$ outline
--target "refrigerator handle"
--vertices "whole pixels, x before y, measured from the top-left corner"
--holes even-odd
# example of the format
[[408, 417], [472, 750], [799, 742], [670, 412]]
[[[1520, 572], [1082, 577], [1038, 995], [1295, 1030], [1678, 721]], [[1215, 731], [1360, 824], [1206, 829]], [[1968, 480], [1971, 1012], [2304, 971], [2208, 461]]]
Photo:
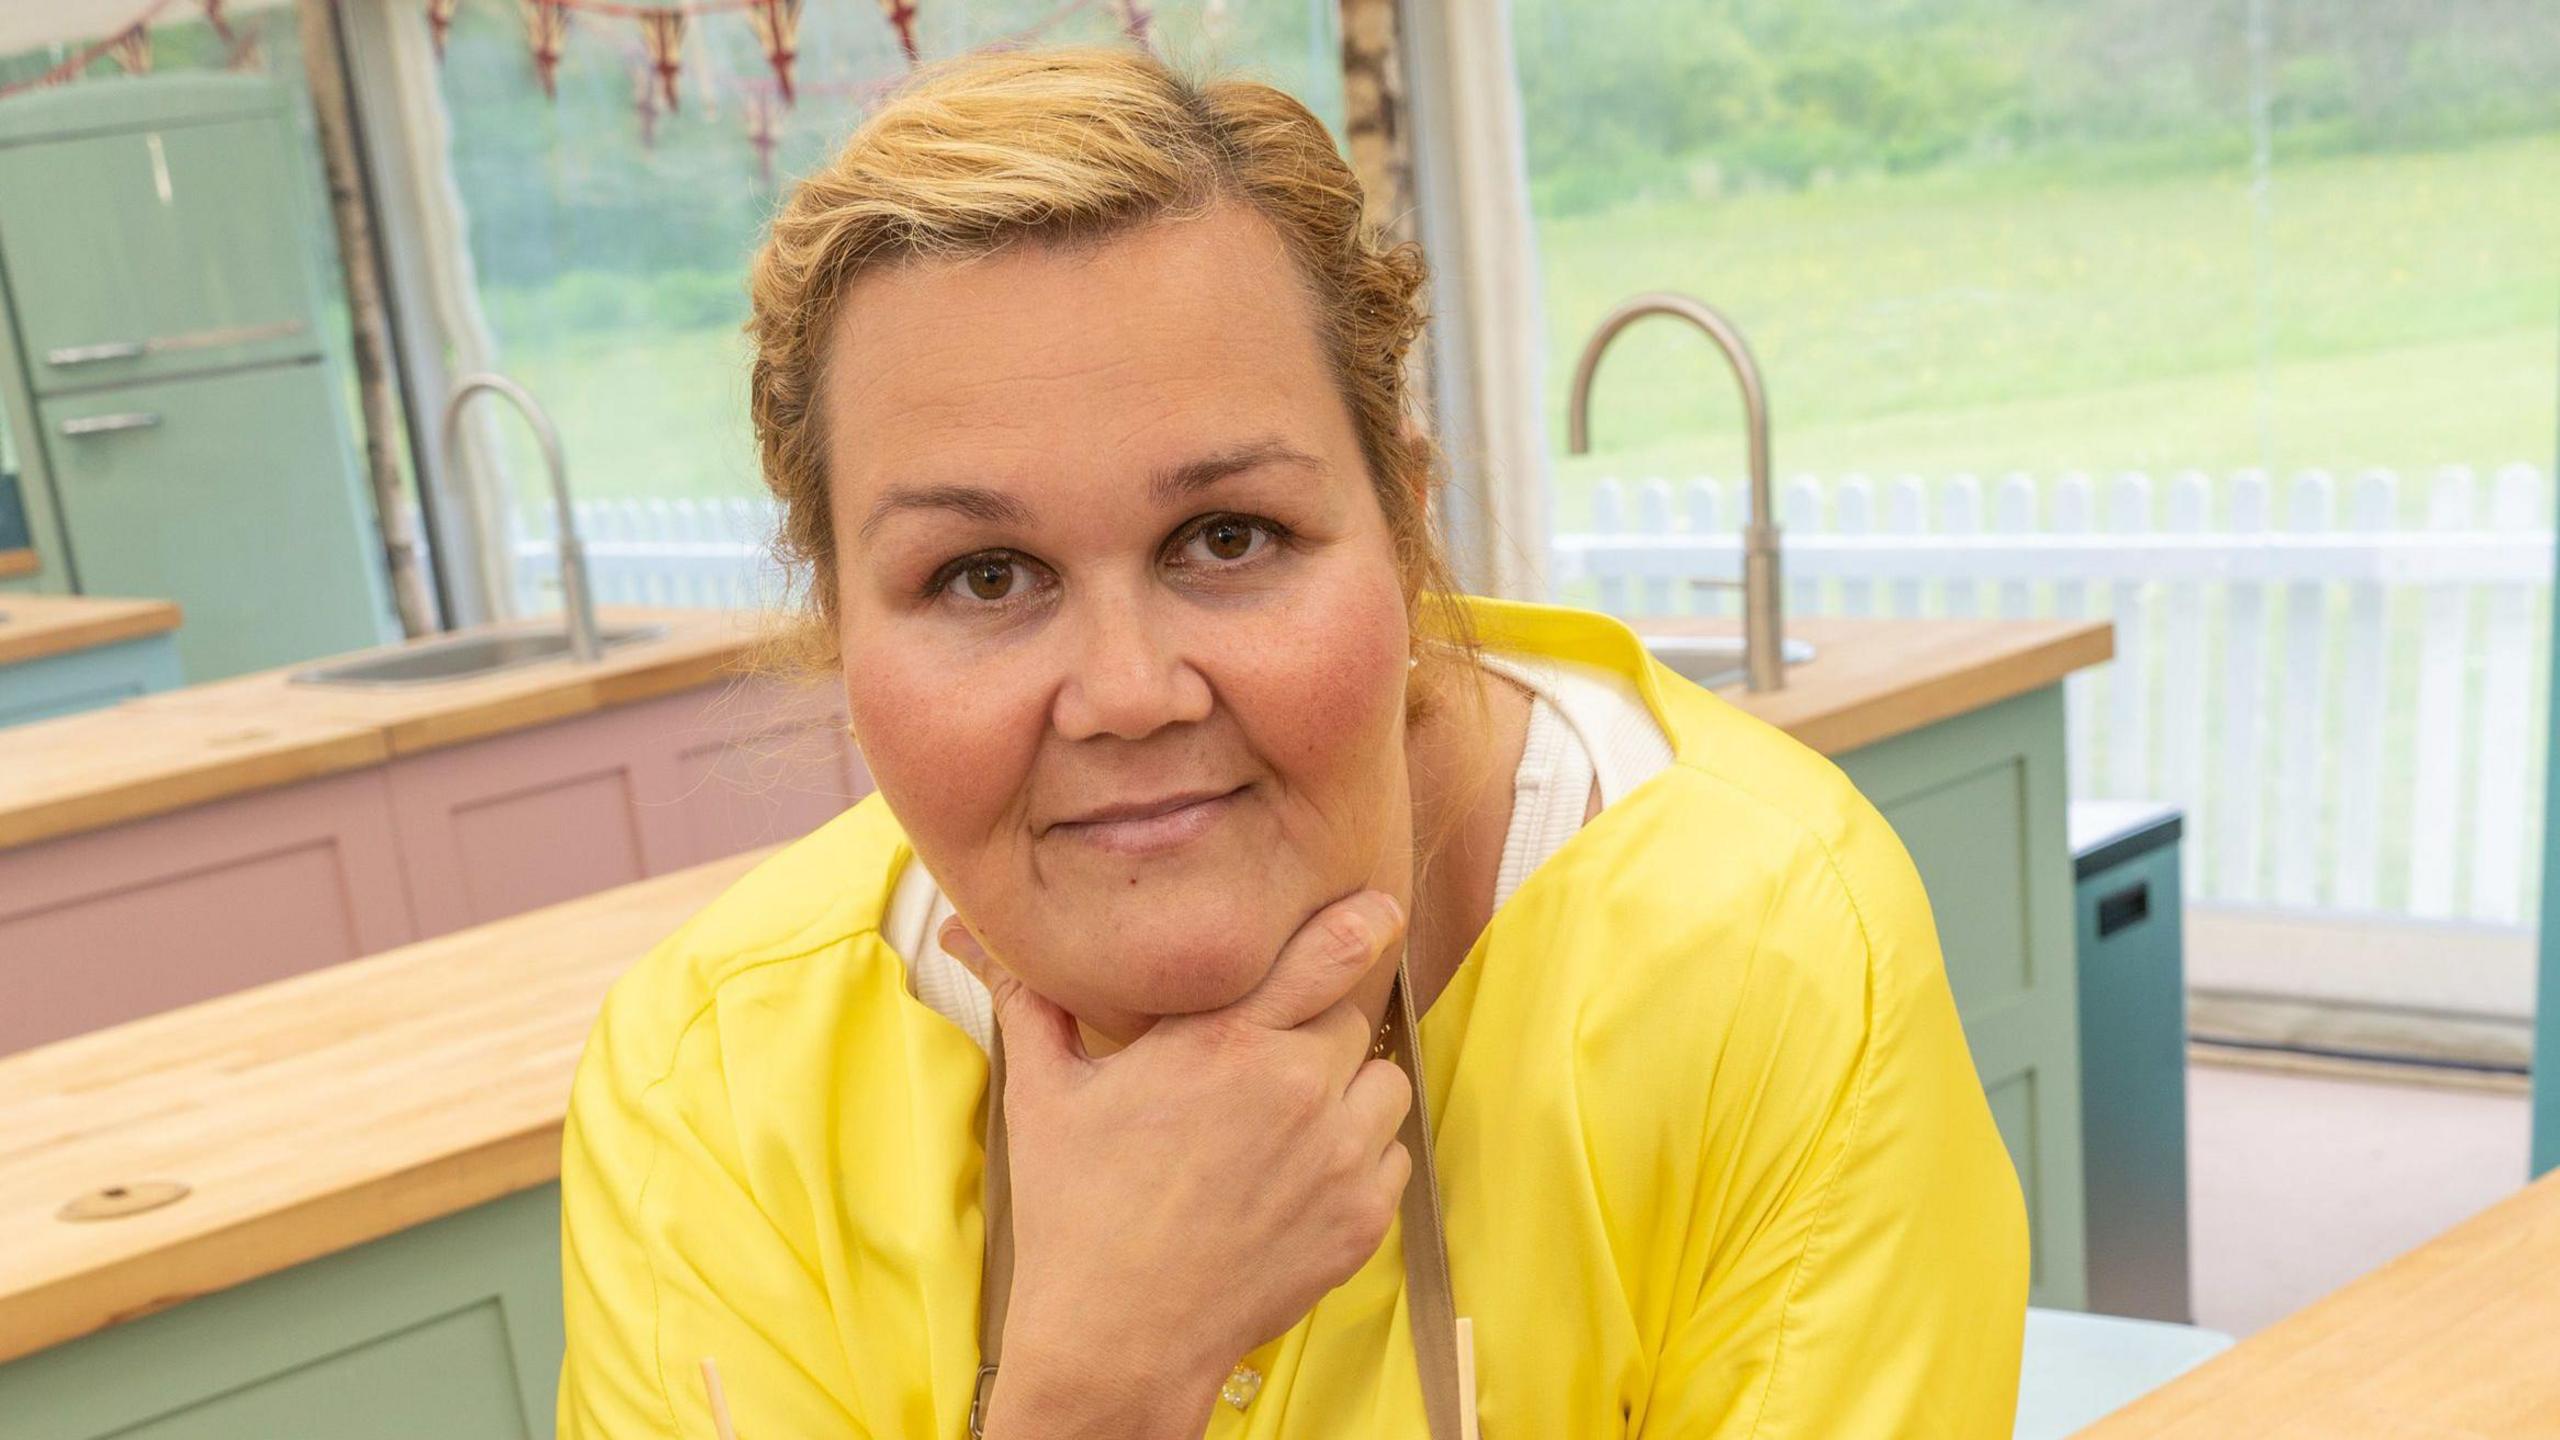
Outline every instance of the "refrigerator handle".
[[296, 318], [278, 321], [214, 328], [154, 337], [146, 341], [114, 341], [53, 348], [45, 353], [47, 364], [61, 368], [143, 356], [204, 350], [290, 337], [308, 329], [305, 322]]
[[59, 367], [68, 367], [111, 360], [132, 358], [145, 354], [146, 346], [141, 342], [124, 341], [98, 343], [55, 348], [47, 351], [45, 357], [48, 364]]
[[153, 412], [121, 412], [65, 419], [60, 428], [65, 436], [76, 437], [153, 428], [161, 425], [161, 415]]

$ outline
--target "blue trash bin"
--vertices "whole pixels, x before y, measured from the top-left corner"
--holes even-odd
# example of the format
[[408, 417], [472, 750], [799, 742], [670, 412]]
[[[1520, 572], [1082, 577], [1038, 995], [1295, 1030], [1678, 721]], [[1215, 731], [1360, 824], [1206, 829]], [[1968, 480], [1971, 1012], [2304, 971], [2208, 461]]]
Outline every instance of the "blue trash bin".
[[2075, 858], [2088, 1308], [2101, 1313], [2181, 1323], [2191, 1322], [2186, 1127], [2186, 1030], [2180, 888], [2181, 811], [2148, 802], [2080, 801], [2069, 805], [2069, 839]]

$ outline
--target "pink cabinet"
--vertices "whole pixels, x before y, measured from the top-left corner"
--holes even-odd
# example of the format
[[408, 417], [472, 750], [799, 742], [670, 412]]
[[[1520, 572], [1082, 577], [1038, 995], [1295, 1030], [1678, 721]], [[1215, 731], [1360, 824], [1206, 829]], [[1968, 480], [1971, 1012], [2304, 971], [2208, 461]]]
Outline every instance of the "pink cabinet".
[[422, 936], [433, 936], [633, 881], [680, 865], [666, 748], [644, 728], [684, 695], [397, 760], [386, 770], [392, 815]]
[[388, 769], [390, 800], [419, 934], [433, 936], [804, 834], [871, 788], [842, 730], [841, 700], [752, 684], [692, 691], [396, 761]]
[[403, 882], [384, 771], [371, 769], [221, 801], [142, 821], [0, 853], [0, 1054], [394, 947], [418, 937]]
[[0, 853], [0, 1055], [807, 833], [871, 789], [843, 728], [842, 698], [755, 682], [705, 687], [395, 760], [385, 766], [266, 791]]

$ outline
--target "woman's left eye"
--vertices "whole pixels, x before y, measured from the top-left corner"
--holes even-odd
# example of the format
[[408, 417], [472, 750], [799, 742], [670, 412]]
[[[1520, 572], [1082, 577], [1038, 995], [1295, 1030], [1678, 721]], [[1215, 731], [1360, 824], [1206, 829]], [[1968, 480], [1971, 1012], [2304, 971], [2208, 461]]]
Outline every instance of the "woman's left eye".
[[1240, 516], [1215, 516], [1196, 525], [1181, 548], [1183, 558], [1192, 562], [1213, 565], [1230, 565], [1249, 560], [1269, 546], [1275, 538], [1272, 525]]

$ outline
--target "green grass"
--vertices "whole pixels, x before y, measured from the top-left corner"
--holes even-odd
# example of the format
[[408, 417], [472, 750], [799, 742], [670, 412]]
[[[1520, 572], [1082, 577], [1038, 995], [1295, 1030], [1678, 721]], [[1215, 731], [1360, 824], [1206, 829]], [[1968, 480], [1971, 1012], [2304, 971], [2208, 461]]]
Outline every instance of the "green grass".
[[[1578, 342], [1612, 303], [1641, 288], [1685, 289], [1728, 311], [1751, 337], [1768, 381], [1780, 474], [2029, 473], [2391, 467], [2413, 477], [2448, 463], [2552, 462], [2560, 361], [2560, 134], [2443, 151], [2280, 163], [2272, 194], [2270, 320], [2263, 355], [2251, 202], [2242, 174], [2198, 173], [2075, 181], [2024, 167], [1849, 183], [1825, 189], [1645, 203], [1541, 224], [1549, 418], [1560, 450], [1564, 396]], [[582, 495], [741, 496], [759, 491], [744, 407], [746, 345], [733, 329], [590, 331], [518, 325], [501, 357], [556, 413]], [[1592, 475], [1739, 474], [1741, 430], [1731, 383], [1705, 340], [1668, 321], [1647, 321], [1613, 349], [1595, 390], [1595, 456], [1557, 465], [1556, 523], [1582, 524]]]
[[[2258, 464], [2256, 371], [2247, 369], [2195, 374], [2078, 393], [1791, 425], [1773, 384], [1773, 466], [1779, 475], [1871, 476], [1975, 474], [1984, 481], [2015, 470], [2046, 478], [2076, 469], [2099, 479], [2121, 470], [2145, 470], [2159, 479], [2191, 467], [2217, 476]], [[2281, 471], [2324, 467], [2342, 478], [2374, 465], [2396, 469], [2404, 478], [2404, 517], [2422, 514], [2421, 477], [2446, 464], [2552, 463], [2554, 395], [2560, 395], [2560, 337], [2521, 327], [2506, 333], [2293, 362], [2275, 368], [2272, 415], [2275, 433], [2306, 437], [2276, 456]], [[1588, 524], [1590, 483], [1599, 476], [1684, 478], [1703, 473], [1737, 480], [1745, 469], [1738, 407], [1708, 374], [1694, 378], [1702, 410], [1713, 401], [1722, 425], [1706, 434], [1680, 434], [1558, 461], [1553, 522], [1562, 530]], [[1604, 415], [1617, 398], [1607, 371], [1595, 389], [1595, 412]], [[1595, 440], [1605, 440], [1605, 419], [1594, 418]]]
[[[2238, 176], [2196, 174], [2085, 184], [1974, 174], [1642, 206], [1542, 226], [1550, 422], [1559, 441], [1574, 351], [1607, 308], [1639, 288], [1686, 289], [1727, 311], [1752, 339], [1771, 393], [1774, 462], [1782, 474], [2026, 472], [2386, 466], [2417, 473], [2445, 463], [2551, 462], [2560, 358], [2560, 135], [2430, 154], [2350, 157], [2280, 168], [2272, 195], [2270, 341], [2262, 357], [2250, 200]], [[1591, 475], [1740, 473], [1739, 402], [1711, 346], [1672, 321], [1647, 321], [1618, 342], [1595, 385], [1594, 457], [1560, 464], [1559, 521], [1576, 520]]]
[[[564, 336], [545, 344], [510, 343], [501, 364], [539, 397], [559, 427], [573, 491], [582, 497], [730, 497], [762, 494], [745, 403], [748, 353], [744, 336], [726, 328], [664, 332], [608, 332]], [[521, 505], [542, 503], [533, 444], [506, 424]]]

